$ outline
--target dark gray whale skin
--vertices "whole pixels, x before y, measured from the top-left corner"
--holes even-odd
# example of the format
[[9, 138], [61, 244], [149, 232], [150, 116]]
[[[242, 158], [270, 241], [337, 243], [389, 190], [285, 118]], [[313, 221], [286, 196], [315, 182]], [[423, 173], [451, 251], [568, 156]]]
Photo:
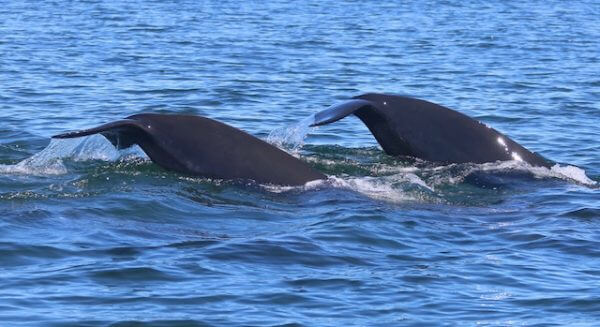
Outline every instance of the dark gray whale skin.
[[196, 176], [229, 180], [254, 181], [261, 184], [290, 185], [301, 185], [313, 180], [326, 179], [325, 175], [313, 169], [307, 164], [270, 144], [240, 130], [220, 122], [204, 117], [189, 115], [139, 114], [90, 129], [56, 135], [52, 138], [72, 138], [100, 133], [118, 148], [127, 148], [137, 143], [152, 161], [165, 169]]
[[386, 153], [395, 156], [409, 156], [444, 164], [459, 163], [482, 163], [513, 160], [523, 161], [533, 166], [551, 167], [551, 163], [539, 155], [528, 150], [508, 137], [488, 126], [457, 111], [423, 100], [402, 96], [385, 94], [369, 93], [355, 97], [351, 100], [330, 107], [316, 114], [314, 126], [329, 124], [352, 114], [356, 115], [368, 128]]

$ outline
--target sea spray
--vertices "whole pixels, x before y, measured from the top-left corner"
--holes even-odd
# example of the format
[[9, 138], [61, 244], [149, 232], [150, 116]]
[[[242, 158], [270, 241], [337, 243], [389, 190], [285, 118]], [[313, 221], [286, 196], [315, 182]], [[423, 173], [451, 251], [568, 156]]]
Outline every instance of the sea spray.
[[266, 140], [267, 142], [279, 147], [287, 148], [292, 151], [296, 151], [304, 144], [304, 140], [310, 130], [310, 125], [314, 123], [314, 115], [310, 115], [302, 120], [291, 125], [277, 128], [270, 132]]
[[30, 157], [25, 159], [18, 163], [13, 165], [0, 165], [0, 173], [7, 174], [40, 175], [58, 175], [67, 173], [67, 169], [62, 160], [68, 158], [74, 161], [99, 160], [108, 161], [115, 161], [124, 157], [145, 157], [144, 153], [137, 145], [133, 147], [120, 151], [115, 148], [110, 142], [100, 135], [93, 135], [87, 137], [68, 139], [52, 139], [46, 148]]

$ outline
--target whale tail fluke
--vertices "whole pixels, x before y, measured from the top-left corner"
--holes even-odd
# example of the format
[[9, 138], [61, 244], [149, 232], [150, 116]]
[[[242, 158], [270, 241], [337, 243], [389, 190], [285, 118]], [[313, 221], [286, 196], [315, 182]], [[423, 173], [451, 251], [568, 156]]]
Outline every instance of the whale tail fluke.
[[324, 125], [337, 121], [345, 117], [354, 113], [358, 110], [373, 104], [369, 101], [361, 99], [353, 99], [348, 101], [341, 103], [333, 105], [315, 114], [315, 119], [314, 123], [310, 125], [312, 127]]
[[143, 135], [143, 127], [139, 121], [131, 119], [125, 119], [105, 124], [89, 129], [68, 132], [52, 136], [52, 138], [60, 139], [81, 137], [96, 134], [101, 134], [110, 141], [113, 145], [119, 149], [127, 148], [137, 143]]

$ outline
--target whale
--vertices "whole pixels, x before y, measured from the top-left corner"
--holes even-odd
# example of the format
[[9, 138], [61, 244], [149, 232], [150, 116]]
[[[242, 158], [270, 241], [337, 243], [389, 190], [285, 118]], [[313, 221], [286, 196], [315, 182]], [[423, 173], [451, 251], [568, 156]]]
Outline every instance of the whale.
[[191, 115], [163, 114], [148, 113], [132, 115], [124, 119], [111, 122], [92, 128], [55, 135], [51, 138], [61, 139], [81, 137], [94, 134], [101, 134], [120, 150], [137, 144], [155, 164], [167, 170], [205, 178], [256, 182], [260, 184], [268, 184], [292, 186], [302, 185], [313, 180], [326, 179], [326, 176], [299, 159], [268, 143], [243, 131], [221, 122], [209, 118]]
[[[147, 113], [134, 115], [89, 129], [68, 132], [52, 136], [57, 139], [81, 137], [100, 133], [120, 150], [137, 144], [153, 162], [164, 169], [190, 175], [214, 179], [248, 181], [264, 184], [298, 186], [311, 181], [326, 179], [326, 175], [316, 170], [305, 162], [270, 144], [243, 131], [226, 124], [206, 117], [192, 115]], [[313, 115], [314, 121], [309, 125], [314, 127], [330, 124], [353, 114], [366, 125], [386, 154], [393, 156], [410, 157], [443, 164], [480, 163], [516, 160], [532, 165], [550, 168], [552, 163], [540, 155], [530, 151], [507, 136], [485, 124], [459, 112], [431, 102], [406, 96], [377, 93], [367, 93], [333, 105]]]
[[412, 157], [443, 164], [482, 163], [513, 160], [524, 162], [530, 165], [550, 168], [551, 163], [542, 156], [527, 149], [507, 136], [485, 124], [459, 112], [431, 102], [406, 96], [377, 93], [366, 93], [333, 105], [315, 114], [313, 126], [320, 126], [332, 123], [350, 115], [355, 115], [364, 123], [386, 154], [393, 156]]

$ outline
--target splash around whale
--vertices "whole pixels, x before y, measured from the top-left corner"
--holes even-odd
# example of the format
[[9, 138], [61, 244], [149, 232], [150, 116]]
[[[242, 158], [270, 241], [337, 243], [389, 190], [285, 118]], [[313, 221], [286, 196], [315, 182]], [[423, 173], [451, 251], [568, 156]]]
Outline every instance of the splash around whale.
[[[229, 180], [249, 180], [263, 184], [286, 185], [293, 186], [328, 178], [303, 161], [270, 144], [231, 126], [205, 117], [189, 115], [163, 114], [139, 114], [89, 129], [56, 135], [52, 138], [74, 138], [100, 133], [119, 149], [127, 148], [135, 144], [139, 145], [152, 161], [165, 169], [196, 176]], [[482, 163], [513, 160], [525, 162], [533, 166], [550, 167], [550, 162], [520, 145], [508, 137], [478, 121], [456, 111], [427, 101], [396, 95], [368, 93], [330, 107], [315, 114], [311, 126], [319, 126], [331, 123], [353, 114], [362, 120], [388, 155], [414, 157], [443, 164], [462, 163]]]

